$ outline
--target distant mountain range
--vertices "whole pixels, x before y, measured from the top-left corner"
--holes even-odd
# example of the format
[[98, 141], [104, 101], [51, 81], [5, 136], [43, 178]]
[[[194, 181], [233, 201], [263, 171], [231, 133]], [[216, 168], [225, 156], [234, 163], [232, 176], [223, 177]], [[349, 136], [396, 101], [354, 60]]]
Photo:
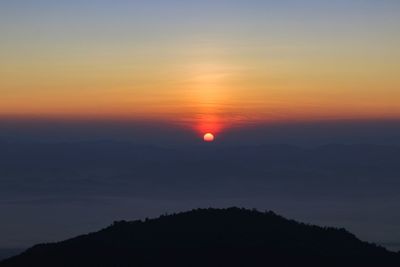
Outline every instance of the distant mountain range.
[[156, 219], [147, 219], [143, 221], [120, 221], [100, 231], [57, 243], [37, 245], [18, 256], [11, 258], [0, 263], [0, 267], [61, 266], [77, 267], [82, 266], [186, 266], [247, 266], [288, 266], [325, 267], [329, 266], [352, 267], [383, 267], [400, 266], [400, 254], [388, 251], [381, 247], [361, 241], [352, 234], [343, 229], [327, 228], [309, 225], [286, 219], [272, 212], [262, 212], [237, 208], [215, 209], [200, 209], [172, 215], [164, 215]]

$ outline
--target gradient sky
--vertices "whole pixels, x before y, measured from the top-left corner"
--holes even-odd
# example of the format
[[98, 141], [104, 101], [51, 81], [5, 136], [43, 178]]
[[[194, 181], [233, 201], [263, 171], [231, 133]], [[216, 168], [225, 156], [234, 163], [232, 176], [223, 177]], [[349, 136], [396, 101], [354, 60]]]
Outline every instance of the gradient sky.
[[343, 119], [400, 119], [400, 1], [396, 0], [278, 1], [252, 0], [154, 0], [144, 1], [110, 0], [89, 1], [73, 0], [0, 1], [0, 117], [108, 118], [147, 120], [160, 120], [182, 125], [201, 132], [218, 132], [233, 126], [249, 123], [280, 121], [305, 121]]

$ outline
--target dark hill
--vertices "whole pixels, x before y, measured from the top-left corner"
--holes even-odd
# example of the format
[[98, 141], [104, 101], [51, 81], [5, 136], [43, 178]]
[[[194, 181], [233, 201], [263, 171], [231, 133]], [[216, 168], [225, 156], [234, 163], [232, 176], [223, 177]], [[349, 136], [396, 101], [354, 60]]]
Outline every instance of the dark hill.
[[359, 240], [355, 236], [343, 229], [323, 228], [304, 224], [289, 220], [270, 212], [264, 213], [236, 208], [227, 209], [200, 209], [178, 214], [163, 216], [156, 219], [128, 222], [122, 221], [100, 231], [57, 243], [37, 245], [20, 255], [2, 262], [0, 267], [17, 266], [27, 267], [32, 266], [51, 267], [106, 266], [208, 266], [272, 266], [276, 267], [285, 266], [350, 266], [355, 267], [368, 266], [381, 267], [400, 266], [400, 256], [385, 249]]

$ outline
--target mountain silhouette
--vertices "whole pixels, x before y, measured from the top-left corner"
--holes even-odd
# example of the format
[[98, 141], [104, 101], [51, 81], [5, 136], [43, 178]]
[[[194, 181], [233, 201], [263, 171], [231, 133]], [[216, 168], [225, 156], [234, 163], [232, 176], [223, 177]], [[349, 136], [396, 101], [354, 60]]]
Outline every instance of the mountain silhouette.
[[108, 266], [186, 266], [277, 266], [342, 266], [360, 267], [368, 266], [381, 267], [400, 266], [400, 253], [390, 252], [381, 247], [361, 241], [346, 230], [309, 225], [286, 219], [270, 211], [266, 212], [236, 208], [214, 209], [199, 209], [183, 213], [161, 216], [155, 219], [147, 219], [143, 221], [120, 221], [102, 230], [57, 243], [36, 245], [23, 253], [0, 263], [1, 267], [16, 266], [27, 267], [32, 266], [51, 267]]

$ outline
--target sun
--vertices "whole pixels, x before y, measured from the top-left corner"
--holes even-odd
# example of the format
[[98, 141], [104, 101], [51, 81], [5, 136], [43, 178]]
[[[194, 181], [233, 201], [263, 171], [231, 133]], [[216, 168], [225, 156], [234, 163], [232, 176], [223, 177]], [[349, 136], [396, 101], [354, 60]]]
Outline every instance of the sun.
[[213, 142], [215, 138], [213, 134], [211, 133], [206, 133], [203, 138], [205, 142]]

